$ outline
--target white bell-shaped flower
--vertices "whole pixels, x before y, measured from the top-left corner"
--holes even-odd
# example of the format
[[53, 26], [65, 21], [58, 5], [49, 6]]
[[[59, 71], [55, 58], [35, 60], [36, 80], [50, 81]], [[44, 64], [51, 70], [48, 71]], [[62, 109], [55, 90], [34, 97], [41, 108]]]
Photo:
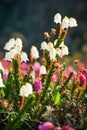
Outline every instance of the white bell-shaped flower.
[[9, 51], [10, 49], [14, 48], [15, 44], [15, 40], [16, 39], [12, 38], [5, 44], [4, 49]]
[[61, 46], [61, 48], [57, 48], [56, 50], [56, 54], [60, 57], [62, 58], [64, 56], [69, 54], [69, 51], [67, 46], [66, 45], [62, 45], [64, 46]]
[[22, 62], [25, 61], [23, 62], [29, 61], [27, 54], [24, 52], [22, 52], [21, 55], [21, 62]]
[[46, 74], [46, 67], [43, 65], [41, 65], [40, 68], [40, 74]]
[[51, 42], [50, 41], [47, 45], [47, 50], [50, 51], [53, 47], [53, 43]]
[[69, 51], [67, 46], [65, 44], [62, 48], [62, 56], [70, 54], [69, 53]]
[[54, 19], [54, 21], [56, 24], [61, 23], [61, 15], [62, 14], [59, 13], [55, 14]]
[[62, 28], [64, 29], [69, 27], [69, 18], [66, 16], [65, 16], [62, 21]]
[[41, 44], [41, 49], [43, 50], [47, 50], [47, 44], [44, 40]]
[[19, 38], [18, 37], [15, 41], [15, 50], [17, 47], [19, 54], [22, 50], [22, 46], [23, 48], [22, 44], [22, 40]]
[[50, 53], [50, 60], [55, 60], [56, 58], [56, 52], [55, 48], [51, 48]]
[[29, 83], [27, 83], [21, 87], [20, 90], [20, 96], [23, 96], [28, 97], [29, 94], [32, 94], [33, 90], [32, 89], [32, 85]]
[[14, 60], [14, 58], [17, 53], [15, 49], [14, 49], [10, 50], [10, 51], [5, 53], [4, 61], [5, 60], [12, 61], [13, 58]]
[[36, 59], [39, 58], [39, 53], [36, 47], [34, 46], [32, 46], [31, 49], [31, 57]]
[[72, 27], [76, 27], [77, 26], [77, 22], [75, 18], [70, 18], [69, 22], [69, 26]]

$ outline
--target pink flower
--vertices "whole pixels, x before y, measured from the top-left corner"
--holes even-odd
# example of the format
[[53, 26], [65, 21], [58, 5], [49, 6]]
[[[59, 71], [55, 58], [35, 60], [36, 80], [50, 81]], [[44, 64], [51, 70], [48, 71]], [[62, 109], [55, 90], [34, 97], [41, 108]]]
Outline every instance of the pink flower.
[[3, 74], [3, 78], [7, 80], [8, 78], [9, 71], [6, 69], [5, 69]]
[[5, 60], [1, 60], [2, 66], [7, 69], [9, 69], [11, 66], [11, 62]]
[[64, 76], [64, 78], [66, 81], [72, 71], [73, 73], [73, 74], [76, 78], [77, 72], [72, 68], [74, 67], [70, 66], [66, 69], [66, 72]]
[[21, 64], [21, 75], [23, 76], [27, 75], [27, 73], [30, 69], [30, 65], [28, 63], [24, 62]]
[[35, 62], [33, 68], [33, 70], [37, 71], [35, 72], [40, 72], [40, 63], [39, 62]]
[[24, 70], [29, 71], [30, 69], [30, 67], [28, 63], [24, 62], [21, 64], [21, 70]]
[[82, 74], [80, 74], [79, 79], [82, 85], [85, 86], [86, 84], [86, 77]]
[[64, 126], [60, 129], [63, 130], [76, 130], [67, 125]]
[[40, 90], [42, 89], [42, 82], [41, 81], [37, 79], [37, 80], [34, 81], [34, 87], [37, 93], [41, 91]]
[[50, 79], [54, 82], [57, 82], [57, 78], [56, 74], [53, 74], [52, 78]]
[[87, 81], [87, 69], [84, 69], [82, 72], [82, 73], [86, 78]]
[[41, 125], [39, 125], [38, 130], [56, 130], [56, 129], [54, 124], [50, 122], [46, 122]]

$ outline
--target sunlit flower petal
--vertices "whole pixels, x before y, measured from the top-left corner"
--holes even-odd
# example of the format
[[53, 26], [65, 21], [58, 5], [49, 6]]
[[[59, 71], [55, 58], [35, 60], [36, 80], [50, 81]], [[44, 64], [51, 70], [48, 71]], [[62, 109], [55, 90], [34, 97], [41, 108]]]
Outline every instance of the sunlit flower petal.
[[54, 19], [54, 21], [56, 24], [61, 23], [61, 15], [62, 14], [59, 13], [55, 14]]
[[15, 44], [15, 40], [16, 39], [12, 38], [5, 44], [4, 49], [9, 51], [9, 50], [13, 48]]
[[56, 52], [55, 48], [51, 48], [50, 51], [50, 60], [55, 60], [56, 58]]
[[24, 52], [22, 52], [21, 55], [21, 62], [22, 62], [25, 61], [23, 62], [29, 61], [27, 54]]
[[69, 27], [69, 18], [66, 16], [65, 16], [62, 21], [62, 28], [64, 29]]
[[31, 49], [31, 57], [36, 59], [39, 58], [39, 53], [36, 47], [34, 46], [32, 46]]
[[42, 65], [40, 67], [40, 74], [46, 74], [46, 67]]
[[23, 96], [28, 97], [29, 94], [32, 94], [32, 85], [29, 83], [27, 83], [21, 87], [20, 90], [20, 96]]
[[47, 50], [50, 51], [53, 47], [53, 43], [51, 42], [49, 42], [47, 46]]
[[47, 50], [47, 44], [44, 40], [41, 44], [41, 49], [43, 50]]
[[56, 54], [58, 54], [58, 56], [62, 58], [64, 55], [68, 55], [69, 53], [68, 47], [66, 45], [62, 45], [62, 47], [61, 48], [57, 48], [56, 50]]
[[14, 49], [10, 50], [10, 51], [5, 53], [4, 61], [5, 60], [12, 61], [12, 60], [15, 56], [17, 53], [15, 49]]
[[22, 51], [22, 40], [19, 38], [18, 37], [15, 41], [15, 48], [17, 48], [19, 52]]
[[75, 18], [70, 18], [69, 22], [69, 26], [72, 27], [76, 27], [77, 26], [77, 22]]

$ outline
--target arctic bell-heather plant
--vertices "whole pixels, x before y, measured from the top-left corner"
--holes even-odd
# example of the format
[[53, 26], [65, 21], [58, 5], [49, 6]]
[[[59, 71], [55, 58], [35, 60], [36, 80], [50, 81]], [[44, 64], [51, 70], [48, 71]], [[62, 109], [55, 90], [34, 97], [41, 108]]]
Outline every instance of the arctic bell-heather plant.
[[0, 129], [7, 130], [27, 130], [25, 129], [34, 130], [57, 130], [55, 129], [62, 130], [73, 130], [82, 129], [86, 130], [87, 126], [87, 110], [86, 106], [87, 98], [87, 70], [84, 64], [78, 59], [74, 60], [74, 65], [68, 65], [64, 59], [62, 58], [70, 54], [68, 47], [65, 43], [65, 39], [68, 33], [68, 29], [77, 26], [77, 22], [75, 18], [69, 18], [66, 16], [62, 19], [61, 13], [57, 13], [54, 17], [54, 22], [59, 25], [59, 29], [52, 28], [50, 32], [44, 32], [44, 39], [41, 44], [40, 50], [41, 54], [39, 52], [36, 46], [33, 45], [30, 50], [30, 54], [27, 55], [27, 53], [22, 51], [23, 46], [22, 44], [22, 40], [19, 38], [16, 39], [12, 38], [5, 44], [4, 49], [6, 50], [4, 58], [0, 62]]

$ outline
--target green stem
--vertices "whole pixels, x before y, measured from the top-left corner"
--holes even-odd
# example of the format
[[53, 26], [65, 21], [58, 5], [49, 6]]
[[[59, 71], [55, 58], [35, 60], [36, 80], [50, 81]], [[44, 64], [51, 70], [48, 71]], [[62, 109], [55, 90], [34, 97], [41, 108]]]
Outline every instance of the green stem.
[[45, 89], [44, 87], [43, 92], [41, 98], [41, 102], [42, 102], [46, 101], [44, 100], [47, 94], [47, 90], [51, 81], [51, 78], [55, 70], [54, 69], [54, 64], [52, 64], [52, 66], [49, 72], [46, 82]]
[[30, 107], [34, 102], [34, 96], [32, 95], [28, 100], [25, 105], [23, 109], [19, 112], [17, 117], [9, 124], [8, 125], [5, 130], [12, 130], [18, 128], [20, 128], [20, 125], [24, 122], [21, 120], [23, 115]]

